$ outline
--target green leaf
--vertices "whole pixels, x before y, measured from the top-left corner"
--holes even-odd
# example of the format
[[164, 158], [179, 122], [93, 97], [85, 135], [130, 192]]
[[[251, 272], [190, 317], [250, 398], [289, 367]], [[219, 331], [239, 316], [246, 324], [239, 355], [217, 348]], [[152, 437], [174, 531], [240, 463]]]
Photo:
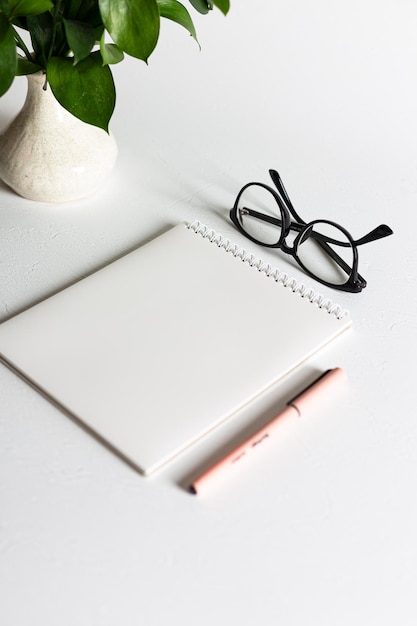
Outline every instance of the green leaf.
[[160, 17], [156, 0], [113, 0], [98, 0], [100, 11], [104, 25], [113, 40], [121, 50], [134, 57], [146, 61], [156, 46], [159, 37]]
[[71, 58], [53, 57], [49, 60], [47, 67], [47, 76], [49, 84], [55, 97], [61, 105], [76, 117], [87, 123], [97, 126], [108, 132], [108, 125], [115, 106], [115, 89], [112, 75], [108, 66], [103, 66], [100, 53], [96, 51], [74, 66]]
[[29, 16], [27, 18], [27, 25], [30, 33], [35, 59], [42, 67], [46, 67], [47, 61], [50, 55], [50, 51], [53, 44], [54, 34], [54, 22], [51, 14], [46, 12], [42, 14]]
[[104, 65], [112, 64], [116, 64], [120, 62], [124, 59], [123, 51], [120, 50], [116, 44], [106, 44], [104, 40], [104, 34], [100, 41], [100, 51], [102, 59]]
[[4, 13], [5, 15], [9, 16], [10, 10], [10, 6], [8, 0], [0, 0], [0, 12]]
[[213, 7], [211, 2], [204, 0], [190, 0], [191, 5], [199, 12], [202, 14], [207, 14]]
[[161, 16], [177, 23], [186, 28], [193, 38], [197, 41], [197, 37], [195, 28], [191, 17], [188, 11], [181, 3], [176, 0], [157, 0]]
[[21, 57], [18, 57], [17, 70], [16, 75], [21, 76], [35, 73], [43, 69], [42, 67], [25, 59]]
[[230, 1], [228, 0], [213, 0], [213, 4], [222, 11], [225, 16], [228, 12], [230, 8]]
[[77, 19], [78, 17], [78, 13], [83, 3], [83, 0], [67, 0], [63, 8], [63, 15], [68, 19]]
[[50, 0], [9, 0], [10, 12], [10, 20], [18, 16], [22, 16], [35, 15], [43, 13], [53, 8], [53, 2]]
[[99, 42], [101, 39], [104, 33], [104, 25], [102, 24], [99, 26], [95, 26], [94, 29], [95, 42]]
[[13, 81], [17, 70], [17, 53], [13, 30], [4, 14], [0, 13], [0, 96], [7, 92]]
[[[73, 5], [72, 11], [75, 12], [71, 17], [80, 21], [86, 22], [90, 24], [94, 27], [96, 27], [103, 23], [102, 21], [99, 8], [99, 4], [98, 0], [82, 0], [81, 4], [78, 7], [74, 4], [76, 0], [70, 0], [71, 5]], [[66, 2], [64, 6], [67, 6]]]
[[63, 19], [65, 33], [69, 47], [72, 51], [74, 55], [74, 65], [75, 65], [88, 56], [95, 44], [95, 32], [93, 27], [89, 24], [73, 20], [67, 20]]

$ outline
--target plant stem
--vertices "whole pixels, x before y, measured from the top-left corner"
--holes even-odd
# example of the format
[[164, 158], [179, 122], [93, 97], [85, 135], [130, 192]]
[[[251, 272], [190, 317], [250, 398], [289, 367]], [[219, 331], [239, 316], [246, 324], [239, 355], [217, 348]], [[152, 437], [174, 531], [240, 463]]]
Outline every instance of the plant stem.
[[12, 26], [14, 33], [15, 40], [17, 45], [24, 53], [28, 61], [32, 62], [33, 60], [30, 53], [23, 40], [15, 28]]
[[53, 13], [53, 29], [52, 40], [48, 56], [48, 61], [54, 53], [55, 43], [56, 43], [57, 27], [58, 23], [62, 21], [61, 8], [62, 0], [57, 0]]

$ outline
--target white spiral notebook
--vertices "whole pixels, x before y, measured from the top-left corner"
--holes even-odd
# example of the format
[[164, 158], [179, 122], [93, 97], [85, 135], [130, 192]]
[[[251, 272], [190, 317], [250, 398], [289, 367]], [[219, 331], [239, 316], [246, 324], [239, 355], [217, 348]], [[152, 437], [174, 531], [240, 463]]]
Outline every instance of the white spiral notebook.
[[203, 225], [197, 223], [190, 226], [181, 223], [134, 251], [0, 325], [0, 355], [5, 363], [144, 474], [150, 474], [232, 415], [247, 402], [284, 376], [348, 328], [351, 322], [341, 309], [304, 288]]

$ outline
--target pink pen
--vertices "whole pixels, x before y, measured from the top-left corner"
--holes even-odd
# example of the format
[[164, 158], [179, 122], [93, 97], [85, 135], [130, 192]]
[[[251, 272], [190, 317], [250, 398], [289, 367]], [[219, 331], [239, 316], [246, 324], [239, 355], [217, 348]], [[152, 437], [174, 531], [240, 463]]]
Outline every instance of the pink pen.
[[264, 426], [198, 477], [189, 487], [189, 491], [194, 494], [199, 494], [213, 481], [224, 473], [228, 469], [245, 458], [253, 451], [257, 449], [272, 436], [279, 423], [285, 418], [290, 417], [301, 417], [310, 411], [327, 393], [333, 385], [345, 379], [345, 372], [340, 368], [337, 368], [328, 370], [295, 397], [288, 402], [286, 408], [277, 415]]

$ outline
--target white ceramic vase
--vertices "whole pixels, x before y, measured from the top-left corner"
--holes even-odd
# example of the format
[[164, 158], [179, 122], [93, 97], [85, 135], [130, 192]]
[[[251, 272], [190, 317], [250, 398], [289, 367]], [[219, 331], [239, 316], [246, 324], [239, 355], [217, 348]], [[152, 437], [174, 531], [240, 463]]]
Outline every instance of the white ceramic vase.
[[111, 171], [115, 163], [117, 155], [117, 147], [114, 136], [97, 127], [84, 123], [64, 109], [55, 98], [49, 86], [45, 89], [45, 75], [41, 73], [28, 75], [28, 90], [26, 100], [21, 111], [6, 130], [0, 137], [0, 178], [17, 193], [28, 199], [44, 202], [62, 202], [76, 200], [92, 194], [100, 187]]

